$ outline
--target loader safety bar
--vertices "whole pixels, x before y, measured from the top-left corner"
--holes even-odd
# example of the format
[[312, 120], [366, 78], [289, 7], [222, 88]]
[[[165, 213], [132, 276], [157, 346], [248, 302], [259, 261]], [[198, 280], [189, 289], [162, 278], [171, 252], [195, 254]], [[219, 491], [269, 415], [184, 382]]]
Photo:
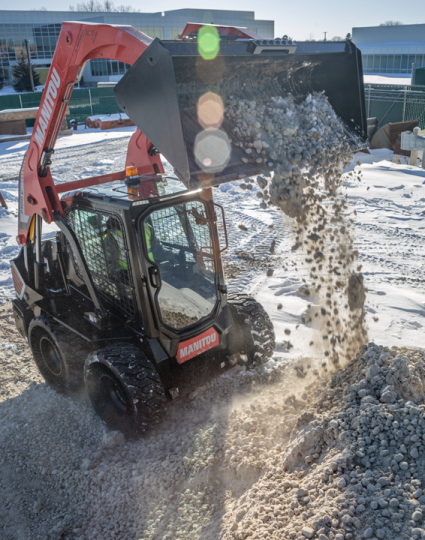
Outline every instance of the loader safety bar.
[[221, 253], [228, 249], [228, 240], [227, 229], [224, 212], [224, 208], [220, 205], [216, 203], [214, 203], [214, 206], [218, 207], [221, 211], [223, 224], [224, 233], [225, 237], [225, 241], [226, 243], [224, 248], [220, 249], [220, 253]]

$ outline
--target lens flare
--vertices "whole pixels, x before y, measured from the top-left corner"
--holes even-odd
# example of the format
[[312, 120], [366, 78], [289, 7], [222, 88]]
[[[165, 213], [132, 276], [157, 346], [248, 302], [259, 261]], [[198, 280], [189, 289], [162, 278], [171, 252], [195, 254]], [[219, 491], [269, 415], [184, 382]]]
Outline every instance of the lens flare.
[[199, 54], [196, 58], [196, 74], [203, 83], [207, 85], [213, 85], [220, 84], [225, 76], [226, 70], [226, 64], [225, 59], [222, 55], [218, 54], [215, 59], [211, 60], [204, 60]]
[[197, 134], [195, 141], [194, 152], [196, 161], [203, 171], [212, 173], [221, 172], [226, 166], [230, 158], [231, 150], [231, 146], [228, 137], [224, 131], [212, 128], [209, 128]]
[[199, 29], [198, 34], [197, 40], [198, 46], [198, 51], [201, 57], [205, 60], [213, 60], [217, 55], [220, 49], [220, 37], [217, 28], [213, 26], [204, 26]]
[[222, 123], [224, 116], [224, 105], [220, 96], [213, 92], [207, 92], [200, 97], [198, 101], [197, 108], [198, 120], [203, 129], [212, 128], [218, 129]]

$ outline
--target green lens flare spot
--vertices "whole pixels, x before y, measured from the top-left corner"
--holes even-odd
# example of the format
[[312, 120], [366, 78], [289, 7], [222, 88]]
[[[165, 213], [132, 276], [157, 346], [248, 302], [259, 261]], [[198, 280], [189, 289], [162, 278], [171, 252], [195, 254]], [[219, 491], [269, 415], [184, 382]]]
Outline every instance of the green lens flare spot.
[[220, 37], [217, 28], [210, 26], [204, 26], [199, 29], [198, 35], [198, 51], [201, 57], [205, 60], [211, 60], [215, 58], [219, 52], [220, 48]]

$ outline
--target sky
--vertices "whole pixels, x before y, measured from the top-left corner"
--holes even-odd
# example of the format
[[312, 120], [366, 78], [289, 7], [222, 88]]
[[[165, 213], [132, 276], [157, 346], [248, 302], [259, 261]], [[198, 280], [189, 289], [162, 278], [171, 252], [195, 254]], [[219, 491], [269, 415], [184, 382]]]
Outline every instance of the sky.
[[[425, 23], [425, 3], [421, 0], [409, 0], [408, 10], [402, 9], [402, 3], [398, 0], [300, 0], [296, 1], [268, 0], [234, 0], [230, 3], [226, 0], [216, 0], [204, 3], [199, 0], [164, 0], [153, 3], [145, 3], [135, 0], [115, 0], [115, 4], [130, 5], [143, 12], [155, 12], [186, 8], [247, 10], [255, 12], [255, 19], [275, 20], [275, 37], [280, 37], [285, 34], [297, 40], [313, 39], [322, 40], [326, 31], [329, 40], [334, 36], [345, 37], [347, 33], [352, 31], [352, 27], [363, 26], [376, 26], [388, 20], [397, 20], [405, 24], [414, 24]], [[80, 0], [37, 0], [37, 8], [42, 6], [49, 10], [67, 10], [70, 4], [76, 5]], [[26, 10], [34, 9], [34, 0], [20, 0], [19, 9]]]

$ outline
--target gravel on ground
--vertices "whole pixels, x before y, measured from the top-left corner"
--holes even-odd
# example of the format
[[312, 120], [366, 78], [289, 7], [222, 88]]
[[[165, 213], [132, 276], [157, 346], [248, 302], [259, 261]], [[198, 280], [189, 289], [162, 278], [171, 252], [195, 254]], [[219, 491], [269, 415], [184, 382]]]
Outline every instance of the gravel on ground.
[[0, 314], [1, 325], [8, 337], [0, 350], [1, 377], [0, 430], [0, 538], [5, 540], [26, 539], [128, 539], [145, 540], [314, 538], [320, 540], [355, 540], [365, 538], [419, 538], [423, 537], [425, 437], [425, 360], [423, 350], [387, 348], [370, 343], [345, 367], [332, 375], [307, 360], [284, 364], [273, 360], [251, 371], [237, 367], [192, 393], [188, 399], [172, 402], [163, 423], [145, 437], [131, 442], [117, 432], [108, 432], [95, 415], [84, 392], [69, 398], [54, 393], [36, 372], [28, 347], [12, 327], [10, 303], [3, 305]]

